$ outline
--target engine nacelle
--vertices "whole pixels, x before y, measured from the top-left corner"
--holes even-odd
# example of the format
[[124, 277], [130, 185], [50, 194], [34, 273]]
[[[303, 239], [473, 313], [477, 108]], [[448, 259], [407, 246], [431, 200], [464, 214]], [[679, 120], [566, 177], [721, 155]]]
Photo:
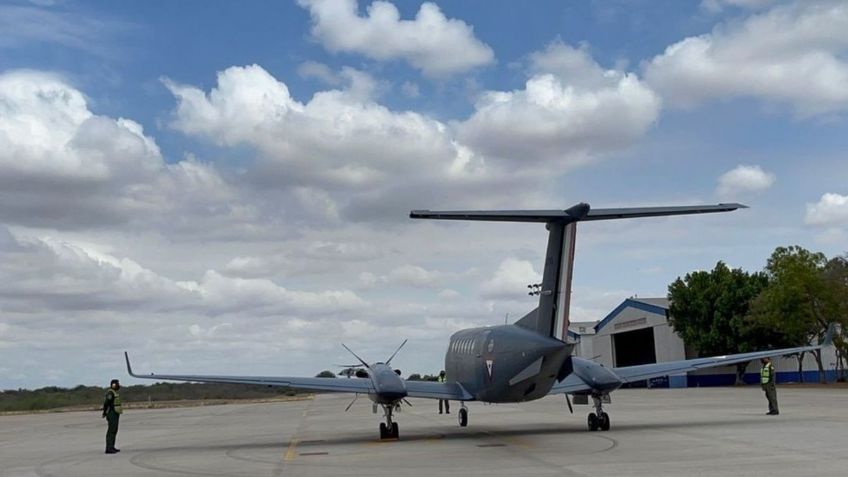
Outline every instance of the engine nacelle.
[[600, 394], [606, 394], [619, 388], [624, 383], [613, 371], [596, 362], [577, 357], [571, 357], [572, 373], [583, 381], [587, 386], [591, 387], [593, 393]]

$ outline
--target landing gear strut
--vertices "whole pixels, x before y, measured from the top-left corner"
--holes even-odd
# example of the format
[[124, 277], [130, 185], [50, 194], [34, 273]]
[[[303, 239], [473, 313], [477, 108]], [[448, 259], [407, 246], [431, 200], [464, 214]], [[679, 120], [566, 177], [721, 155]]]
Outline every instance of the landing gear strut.
[[380, 440], [389, 439], [399, 439], [399, 427], [397, 423], [393, 421], [393, 413], [396, 407], [399, 407], [399, 404], [393, 403], [391, 404], [383, 404], [384, 414], [386, 421], [385, 423], [380, 423], [379, 430], [380, 428]]
[[466, 427], [468, 423], [468, 412], [464, 402], [461, 402], [461, 407], [458, 414], [458, 420], [460, 427]]
[[593, 402], [596, 412], [590, 413], [587, 420], [589, 431], [595, 431], [599, 430], [606, 431], [610, 429], [610, 418], [608, 414], [603, 411], [603, 405], [602, 396], [593, 394], [592, 397]]

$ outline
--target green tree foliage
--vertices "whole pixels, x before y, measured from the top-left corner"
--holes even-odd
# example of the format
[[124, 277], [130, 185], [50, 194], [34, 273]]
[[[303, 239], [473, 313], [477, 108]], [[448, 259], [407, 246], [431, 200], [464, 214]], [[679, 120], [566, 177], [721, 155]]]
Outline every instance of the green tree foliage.
[[[848, 254], [832, 258], [825, 267], [824, 275], [828, 287], [831, 288], [834, 298], [834, 305], [836, 309], [837, 322], [841, 325], [842, 330], [848, 329]], [[846, 361], [848, 361], [848, 342], [846, 342], [843, 330], [843, 334], [837, 334], [834, 338], [834, 343], [837, 353], [837, 363], [840, 373], [840, 381], [846, 381]]]
[[329, 370], [326, 370], [322, 371], [315, 376], [318, 378], [335, 378], [336, 376], [334, 372]]
[[[768, 261], [765, 270], [769, 282], [768, 286], [754, 302], [750, 316], [753, 321], [761, 325], [780, 330], [789, 337], [792, 345], [801, 346], [823, 338], [831, 322], [845, 323], [845, 263], [843, 259], [828, 260], [824, 254], [810, 251], [799, 246], [777, 247]], [[813, 352], [819, 371], [819, 378], [822, 383], [826, 380], [820, 351]]]
[[[670, 301], [669, 320], [676, 331], [688, 346], [697, 350], [700, 356], [719, 355], [746, 352], [782, 344], [782, 335], [775, 333], [767, 333], [745, 320], [751, 302], [768, 285], [767, 277], [761, 273], [750, 274], [740, 269], [731, 269], [722, 262], [718, 262], [712, 271], [695, 271], [675, 280], [668, 288], [668, 297]], [[737, 366], [737, 382], [741, 382], [741, 377], [747, 363]]]

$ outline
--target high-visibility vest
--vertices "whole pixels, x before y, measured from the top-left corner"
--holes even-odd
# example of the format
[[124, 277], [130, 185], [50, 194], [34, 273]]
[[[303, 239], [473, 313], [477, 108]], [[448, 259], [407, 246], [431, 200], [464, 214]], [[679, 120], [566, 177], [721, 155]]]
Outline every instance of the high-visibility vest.
[[772, 363], [768, 363], [763, 365], [761, 369], [761, 384], [767, 384], [770, 382], [774, 372], [774, 369]]
[[438, 376], [438, 382], [442, 383], [446, 382], [446, 376], [440, 376], [442, 375]]
[[122, 414], [122, 405], [120, 396], [118, 392], [113, 389], [108, 389], [107, 394], [111, 393], [113, 396], [112, 400], [113, 404], [113, 408], [116, 414]]

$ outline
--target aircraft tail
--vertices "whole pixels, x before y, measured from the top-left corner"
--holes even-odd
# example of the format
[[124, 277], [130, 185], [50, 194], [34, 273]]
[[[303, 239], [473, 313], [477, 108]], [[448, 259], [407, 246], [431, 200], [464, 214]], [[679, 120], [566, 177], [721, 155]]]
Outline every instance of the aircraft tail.
[[585, 203], [581, 203], [564, 210], [528, 210], [482, 211], [441, 211], [415, 210], [410, 213], [410, 218], [424, 219], [521, 222], [544, 222], [549, 234], [538, 306], [515, 324], [564, 341], [566, 341], [568, 328], [577, 222], [723, 212], [747, 207], [738, 203], [696, 206], [594, 209]]

